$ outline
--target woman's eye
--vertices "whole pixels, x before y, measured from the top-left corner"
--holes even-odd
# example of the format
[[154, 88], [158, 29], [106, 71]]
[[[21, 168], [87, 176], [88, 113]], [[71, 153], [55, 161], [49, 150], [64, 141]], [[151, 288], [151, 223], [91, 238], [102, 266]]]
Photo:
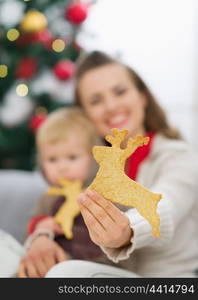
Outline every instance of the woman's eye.
[[124, 93], [128, 90], [124, 89], [119, 89], [121, 90], [117, 90], [116, 93], [117, 95], [121, 95], [126, 94]]
[[91, 106], [92, 105], [96, 105], [101, 103], [102, 101], [103, 100], [99, 97], [94, 97], [96, 98], [92, 98], [90, 101]]
[[76, 155], [70, 155], [68, 158], [71, 160], [75, 160], [79, 157]]

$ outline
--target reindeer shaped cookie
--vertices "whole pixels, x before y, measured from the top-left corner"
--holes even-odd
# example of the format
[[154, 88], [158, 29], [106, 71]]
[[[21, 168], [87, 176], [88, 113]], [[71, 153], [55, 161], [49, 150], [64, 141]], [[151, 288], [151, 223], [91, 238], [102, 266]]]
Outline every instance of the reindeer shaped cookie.
[[65, 235], [68, 239], [72, 239], [73, 237], [72, 229], [75, 217], [80, 214], [80, 210], [76, 200], [78, 195], [82, 192], [82, 183], [79, 181], [72, 181], [64, 179], [59, 179], [59, 183], [61, 187], [50, 187], [48, 190], [47, 194], [50, 195], [61, 195], [65, 196], [66, 199], [64, 203], [63, 203], [58, 211], [55, 216], [55, 221], [59, 224], [60, 224], [63, 230]]
[[148, 190], [127, 176], [124, 171], [126, 159], [140, 146], [146, 145], [150, 141], [148, 137], [137, 136], [135, 139], [129, 138], [125, 149], [120, 148], [121, 143], [125, 138], [129, 130], [124, 130], [112, 129], [114, 137], [109, 135], [105, 138], [113, 147], [103, 146], [93, 146], [93, 156], [100, 166], [95, 178], [89, 187], [89, 189], [95, 190], [105, 198], [109, 200], [123, 205], [135, 207], [140, 214], [149, 222], [152, 228], [152, 233], [154, 237], [160, 237], [160, 219], [157, 213], [157, 205], [162, 196], [161, 194], [156, 194]]

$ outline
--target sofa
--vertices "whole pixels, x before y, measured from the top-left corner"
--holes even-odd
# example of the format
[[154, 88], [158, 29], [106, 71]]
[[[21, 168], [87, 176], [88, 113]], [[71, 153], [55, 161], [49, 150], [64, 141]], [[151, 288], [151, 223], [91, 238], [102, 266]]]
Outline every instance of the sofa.
[[27, 223], [32, 214], [37, 201], [40, 196], [46, 191], [47, 185], [41, 174], [37, 171], [6, 170], [0, 170], [0, 228], [6, 231], [16, 238], [19, 242], [23, 242], [26, 234]]

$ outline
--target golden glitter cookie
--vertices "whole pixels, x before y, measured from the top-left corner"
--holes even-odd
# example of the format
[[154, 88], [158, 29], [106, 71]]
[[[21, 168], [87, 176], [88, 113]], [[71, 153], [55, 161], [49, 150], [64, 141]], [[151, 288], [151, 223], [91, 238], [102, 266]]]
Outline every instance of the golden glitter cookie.
[[72, 239], [73, 237], [72, 229], [75, 217], [80, 214], [80, 210], [76, 200], [78, 195], [82, 192], [82, 183], [79, 181], [72, 181], [65, 179], [61, 179], [60, 178], [59, 183], [61, 187], [50, 187], [47, 192], [48, 195], [60, 195], [65, 196], [66, 200], [65, 201], [61, 206], [57, 213], [56, 212], [55, 218], [56, 222], [61, 225], [62, 228], [67, 239]]
[[157, 205], [162, 196], [161, 194], [157, 194], [150, 191], [138, 183], [129, 178], [124, 172], [126, 159], [139, 147], [147, 144], [149, 140], [149, 137], [136, 136], [136, 139], [129, 138], [125, 149], [120, 148], [121, 143], [125, 138], [128, 133], [128, 130], [111, 129], [114, 136], [109, 135], [104, 138], [113, 146], [93, 146], [93, 156], [100, 166], [95, 178], [88, 188], [96, 191], [108, 200], [127, 206], [135, 207], [140, 214], [149, 222], [152, 228], [152, 233], [154, 237], [160, 237], [160, 219], [157, 210]]

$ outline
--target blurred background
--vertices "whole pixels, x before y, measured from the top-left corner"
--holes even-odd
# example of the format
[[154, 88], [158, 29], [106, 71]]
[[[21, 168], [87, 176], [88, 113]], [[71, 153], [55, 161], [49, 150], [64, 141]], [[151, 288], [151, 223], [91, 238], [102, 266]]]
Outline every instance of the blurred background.
[[197, 51], [198, 47], [196, 38], [198, 25], [197, 17], [198, 5], [198, 0], [78, 0], [0, 0], [0, 169], [10, 169], [33, 170], [35, 166], [34, 136], [36, 129], [49, 112], [66, 105], [72, 105], [73, 97], [73, 80], [76, 60], [83, 51], [97, 50], [103, 50], [129, 64], [142, 76], [167, 112], [171, 123], [179, 129], [183, 135], [193, 146], [198, 148], [196, 130], [198, 123], [198, 112], [196, 79], [198, 75]]

